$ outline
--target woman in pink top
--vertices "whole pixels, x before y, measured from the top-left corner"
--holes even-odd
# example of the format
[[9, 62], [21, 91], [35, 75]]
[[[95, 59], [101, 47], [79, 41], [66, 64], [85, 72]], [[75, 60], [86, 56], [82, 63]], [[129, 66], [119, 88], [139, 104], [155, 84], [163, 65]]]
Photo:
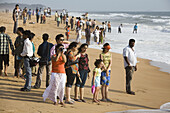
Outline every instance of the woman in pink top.
[[66, 57], [63, 53], [63, 48], [65, 47], [61, 44], [58, 44], [55, 48], [55, 50], [56, 54], [52, 56], [52, 72], [49, 86], [46, 89], [43, 95], [44, 101], [48, 98], [54, 102], [54, 105], [56, 105], [57, 101], [57, 96], [58, 96], [60, 101], [59, 102], [60, 104], [64, 106], [63, 100], [64, 96], [64, 91], [66, 79], [65, 69], [64, 66], [66, 61]]

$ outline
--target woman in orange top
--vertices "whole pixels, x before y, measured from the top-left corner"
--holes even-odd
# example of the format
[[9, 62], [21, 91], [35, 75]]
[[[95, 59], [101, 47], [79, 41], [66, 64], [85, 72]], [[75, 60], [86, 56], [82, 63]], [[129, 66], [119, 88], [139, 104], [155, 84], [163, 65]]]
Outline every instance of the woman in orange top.
[[60, 101], [59, 101], [61, 105], [65, 106], [64, 105], [63, 101], [64, 95], [64, 91], [65, 87], [66, 79], [65, 67], [64, 66], [66, 62], [66, 57], [63, 53], [64, 47], [62, 44], [58, 44], [55, 48], [56, 54], [52, 56], [52, 71], [50, 83], [48, 87], [46, 89], [43, 95], [44, 100], [45, 102], [46, 98], [48, 98], [54, 102], [54, 105], [56, 105], [57, 101], [57, 96], [58, 96]]

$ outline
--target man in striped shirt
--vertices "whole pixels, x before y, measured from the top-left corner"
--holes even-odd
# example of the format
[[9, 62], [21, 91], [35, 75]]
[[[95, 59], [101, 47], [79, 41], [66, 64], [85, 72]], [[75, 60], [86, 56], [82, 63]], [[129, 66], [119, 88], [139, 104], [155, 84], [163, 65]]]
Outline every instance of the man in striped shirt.
[[5, 33], [6, 29], [3, 25], [1, 28], [0, 26], [0, 76], [2, 76], [3, 64], [4, 61], [4, 67], [5, 65], [4, 72], [5, 76], [7, 76], [7, 68], [9, 65], [9, 44], [13, 54], [14, 50], [14, 47], [12, 43], [12, 41], [7, 33], [6, 35]]

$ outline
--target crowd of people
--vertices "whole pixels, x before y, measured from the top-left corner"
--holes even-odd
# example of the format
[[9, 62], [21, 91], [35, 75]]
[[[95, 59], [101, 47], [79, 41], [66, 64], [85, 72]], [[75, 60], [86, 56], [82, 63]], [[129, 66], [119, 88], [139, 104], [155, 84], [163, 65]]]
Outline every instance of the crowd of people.
[[[91, 23], [91, 19], [86, 20], [86, 27], [85, 31], [86, 37], [86, 43], [80, 44], [81, 36], [81, 32], [84, 28], [85, 24], [85, 20], [77, 17], [74, 24], [74, 17], [70, 18], [71, 30], [74, 30], [74, 25], [77, 35], [76, 41], [72, 42], [68, 41], [69, 37], [70, 27], [69, 22], [68, 15], [65, 15], [66, 19], [62, 21], [66, 24], [66, 42], [63, 34], [59, 34], [55, 37], [56, 45], [48, 42], [49, 35], [45, 32], [42, 36], [43, 43], [39, 45], [37, 53], [40, 57], [37, 61], [39, 65], [38, 69], [38, 73], [36, 75], [36, 81], [34, 86], [31, 86], [32, 80], [32, 75], [35, 65], [31, 65], [32, 59], [35, 58], [35, 49], [33, 41], [35, 34], [29, 30], [25, 30], [21, 27], [17, 27], [18, 21], [18, 17], [19, 7], [17, 4], [13, 15], [14, 23], [14, 32], [18, 35], [13, 45], [9, 35], [5, 33], [6, 29], [3, 25], [0, 28], [0, 70], [0, 76], [2, 76], [3, 64], [4, 61], [4, 73], [7, 77], [7, 68], [9, 65], [9, 44], [15, 60], [15, 66], [14, 64], [15, 72], [14, 77], [21, 77], [25, 79], [25, 84], [21, 91], [29, 92], [33, 88], [37, 89], [41, 87], [42, 79], [42, 73], [45, 66], [46, 70], [46, 89], [43, 94], [44, 101], [48, 98], [53, 101], [56, 106], [57, 102], [57, 96], [59, 99], [59, 103], [64, 105], [63, 99], [65, 99], [65, 103], [70, 104], [74, 104], [75, 101], [82, 102], [87, 102], [84, 99], [84, 88], [86, 81], [90, 76], [91, 69], [89, 67], [89, 57], [86, 50], [87, 50], [90, 43], [90, 38], [91, 30], [93, 30], [94, 35], [94, 39], [97, 44], [103, 44], [102, 52], [101, 53], [94, 63], [95, 67], [92, 72], [93, 72], [92, 82], [91, 82], [93, 97], [93, 102], [100, 103], [100, 101], [111, 102], [108, 96], [108, 91], [110, 80], [111, 75], [112, 55], [109, 51], [111, 47], [108, 42], [104, 44], [103, 38], [105, 37], [106, 27], [106, 22], [102, 23], [103, 27], [99, 28], [96, 24], [94, 19]], [[134, 39], [130, 39], [129, 44], [123, 51], [124, 62], [126, 71], [126, 92], [133, 95], [136, 93], [131, 90], [131, 83], [132, 75], [137, 69], [137, 63], [136, 54], [134, 49], [135, 41]], [[71, 88], [76, 78], [74, 99], [71, 99]], [[101, 85], [101, 91], [102, 97], [101, 101], [98, 97], [100, 89]], [[108, 32], [111, 32], [111, 25], [108, 21]], [[57, 16], [56, 21], [63, 15]], [[78, 93], [80, 90], [80, 98], [78, 98]], [[61, 21], [62, 24], [61, 18], [58, 27]], [[22, 74], [20, 73], [22, 69]]]

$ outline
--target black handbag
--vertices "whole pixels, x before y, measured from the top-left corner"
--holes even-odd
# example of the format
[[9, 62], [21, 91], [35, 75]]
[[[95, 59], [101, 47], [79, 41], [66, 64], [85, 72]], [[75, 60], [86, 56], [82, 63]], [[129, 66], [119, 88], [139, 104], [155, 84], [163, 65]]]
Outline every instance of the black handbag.
[[29, 57], [30, 68], [31, 67], [32, 67], [36, 66], [39, 62], [40, 59], [36, 57]]

